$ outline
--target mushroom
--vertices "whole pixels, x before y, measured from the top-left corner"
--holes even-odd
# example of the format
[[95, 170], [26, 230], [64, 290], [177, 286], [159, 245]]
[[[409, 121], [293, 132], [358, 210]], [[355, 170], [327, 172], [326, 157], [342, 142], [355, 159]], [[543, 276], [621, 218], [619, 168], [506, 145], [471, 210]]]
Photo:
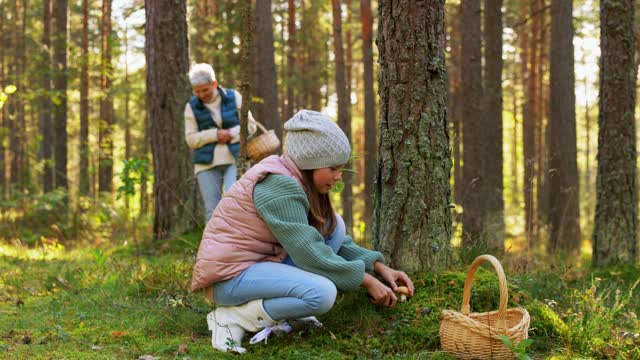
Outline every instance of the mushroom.
[[399, 302], [405, 302], [410, 294], [408, 287], [404, 286], [400, 286], [396, 289], [396, 293], [399, 294]]

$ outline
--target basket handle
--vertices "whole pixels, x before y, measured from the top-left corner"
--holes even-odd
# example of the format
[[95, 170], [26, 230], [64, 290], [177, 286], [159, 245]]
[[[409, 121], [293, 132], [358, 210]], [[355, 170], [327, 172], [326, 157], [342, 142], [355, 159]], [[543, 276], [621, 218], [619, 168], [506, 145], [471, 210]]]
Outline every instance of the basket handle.
[[254, 119], [254, 120], [256, 124], [262, 132], [262, 133], [266, 134], [267, 132], [267, 130], [261, 123]]
[[499, 261], [493, 255], [481, 255], [476, 258], [471, 265], [468, 270], [463, 292], [463, 299], [461, 311], [464, 315], [468, 315], [470, 311], [471, 283], [472, 284], [475, 273], [479, 266], [485, 262], [490, 262], [493, 266], [498, 276], [500, 292], [500, 301], [496, 326], [500, 329], [506, 329], [506, 325], [505, 321], [508, 298], [508, 292], [506, 278], [502, 267]]

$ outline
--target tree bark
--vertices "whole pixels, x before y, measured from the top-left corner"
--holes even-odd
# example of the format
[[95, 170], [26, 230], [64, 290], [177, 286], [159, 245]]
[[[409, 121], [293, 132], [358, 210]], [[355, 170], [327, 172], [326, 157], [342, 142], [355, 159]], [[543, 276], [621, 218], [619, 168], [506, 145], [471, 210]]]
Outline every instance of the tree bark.
[[[334, 53], [335, 55], [335, 84], [338, 101], [338, 124], [345, 133], [351, 143], [351, 132], [350, 101], [345, 77], [346, 73], [344, 59], [344, 52], [342, 38], [342, 26], [340, 0], [332, 0]], [[344, 184], [344, 188], [341, 194], [342, 204], [342, 216], [345, 223], [346, 230], [348, 234], [352, 234], [353, 224], [353, 215], [352, 208], [353, 204], [352, 175], [351, 168], [352, 164], [350, 160], [349, 164], [345, 164], [342, 180]]]
[[484, 170], [486, 179], [484, 183], [487, 197], [484, 230], [487, 235], [488, 247], [502, 253], [504, 249], [504, 236], [505, 228], [503, 191], [504, 187], [503, 174], [503, 139], [502, 112], [503, 108], [502, 93], [502, 73], [503, 69], [502, 52], [503, 43], [502, 38], [503, 29], [502, 24], [502, 0], [485, 0], [484, 22], [485, 50], [484, 56], [485, 62], [485, 105], [484, 114], [486, 125], [485, 130], [487, 134], [484, 138], [485, 146], [486, 165]]
[[[0, 40], [8, 46], [0, 46], [0, 80], [2, 84], [9, 84], [9, 79], [7, 65], [6, 53], [5, 49], [9, 46], [9, 42], [7, 36], [8, 31], [6, 30], [5, 25], [7, 22], [6, 16], [5, 3], [0, 3]], [[5, 199], [6, 197], [7, 184], [6, 175], [6, 158], [5, 160], [6, 153], [4, 137], [0, 137], [0, 199]], [[4, 128], [8, 126], [8, 116], [6, 104], [5, 102], [0, 108], [0, 127]]]
[[574, 64], [572, 0], [552, 0], [551, 7], [551, 31], [550, 76], [551, 87], [550, 100], [549, 142], [548, 146], [549, 156], [549, 170], [547, 174], [548, 187], [549, 221], [550, 227], [548, 253], [553, 254], [563, 250], [576, 256], [580, 248], [579, 182], [577, 161]]
[[89, 76], [88, 72], [89, 68], [89, 42], [88, 35], [89, 31], [88, 27], [89, 21], [89, 0], [82, 0], [82, 7], [83, 14], [82, 23], [82, 34], [81, 57], [80, 92], [80, 131], [79, 140], [80, 144], [79, 151], [80, 162], [79, 167], [79, 191], [81, 195], [90, 195], [89, 166]]
[[537, 45], [538, 49], [538, 67], [536, 81], [536, 103], [538, 107], [536, 111], [535, 132], [535, 136], [536, 182], [536, 215], [537, 219], [534, 231], [534, 238], [541, 243], [541, 232], [543, 229], [548, 231], [549, 215], [548, 190], [548, 179], [547, 172], [548, 166], [547, 155], [547, 128], [546, 123], [549, 113], [549, 87], [545, 80], [545, 74], [549, 68], [549, 63], [548, 50], [551, 44], [548, 40], [547, 31], [549, 24], [547, 20], [548, 14], [545, 0], [537, 0], [537, 7], [540, 9], [536, 17], [539, 22], [539, 33]]
[[[536, 37], [539, 33], [539, 15], [536, 14], [531, 28], [527, 28], [523, 29], [523, 39], [526, 39], [526, 47], [521, 51], [526, 51], [526, 55], [528, 62], [528, 69], [526, 72], [526, 85], [524, 110], [523, 115], [523, 129], [522, 133], [523, 139], [524, 175], [525, 215], [525, 236], [529, 247], [536, 243], [534, 236], [534, 229], [536, 226], [536, 217], [534, 193], [536, 161], [535, 154], [535, 122], [537, 117], [536, 112], [538, 107], [537, 102], [536, 91], [538, 63], [538, 45], [537, 47], [538, 40]], [[530, 9], [530, 13], [536, 13], [535, 1], [532, 1]], [[526, 9], [523, 15], [526, 18]], [[530, 31], [531, 36], [526, 32]]]
[[516, 84], [520, 83], [519, 82], [518, 69], [514, 69], [513, 73], [512, 92], [513, 92], [512, 99], [513, 102], [512, 107], [514, 121], [511, 147], [511, 200], [511, 205], [519, 209], [519, 197], [520, 191], [519, 184], [518, 155], [519, 157], [518, 146], [518, 129], [519, 125], [518, 114], [519, 105], [518, 101]]
[[[30, 186], [30, 169], [28, 153], [29, 149], [30, 139], [27, 135], [26, 102], [28, 99], [25, 93], [19, 95], [18, 110], [18, 119], [20, 130], [18, 134], [19, 138], [19, 187], [22, 192]], [[18, 63], [19, 61], [19, 69], [22, 87], [26, 89], [27, 85], [31, 83], [31, 77], [29, 72], [27, 72], [27, 52], [26, 48], [27, 42], [27, 26], [29, 19], [27, 12], [29, 8], [28, 0], [22, 0], [21, 15], [20, 41]]]
[[431, 0], [426, 1], [404, 0], [392, 2], [384, 0], [379, 2], [378, 9], [380, 22], [377, 42], [380, 56], [379, 88], [380, 102], [380, 147], [376, 185], [373, 236], [374, 247], [383, 252], [390, 266], [411, 271], [429, 269], [433, 271], [445, 267], [450, 259], [451, 219], [449, 205], [450, 190], [449, 179], [451, 166], [446, 108], [446, 71], [444, 53], [445, 36], [444, 21], [444, 2]]
[[[462, 104], [460, 71], [461, 69], [461, 43], [460, 6], [451, 6], [449, 21], [449, 32], [448, 45], [451, 49], [450, 58], [448, 65], [448, 92], [449, 96], [448, 101], [448, 119], [451, 124], [451, 146], [453, 150], [452, 157], [453, 162], [454, 190], [453, 198], [455, 203], [461, 204], [463, 196], [464, 190], [462, 171]], [[453, 216], [457, 218], [458, 214], [455, 211]]]
[[287, 75], [286, 79], [287, 95], [285, 118], [286, 121], [294, 115], [294, 87], [296, 71], [295, 53], [296, 49], [296, 21], [295, 16], [296, 16], [294, 0], [288, 0], [288, 19], [287, 30], [288, 38], [287, 45], [288, 43], [287, 60]]
[[252, 103], [252, 91], [251, 84], [253, 69], [252, 70], [253, 46], [253, 40], [256, 29], [255, 15], [251, 1], [246, 1], [241, 3], [242, 4], [239, 10], [242, 18], [241, 47], [240, 54], [241, 80], [240, 91], [243, 96], [243, 102], [240, 117], [240, 149], [237, 164], [238, 169], [237, 173], [238, 179], [248, 170], [250, 165], [246, 150], [246, 146], [248, 135], [248, 113]]
[[375, 110], [374, 85], [373, 72], [373, 50], [372, 46], [373, 24], [373, 17], [370, 0], [360, 0], [360, 6], [362, 26], [362, 40], [364, 91], [364, 114], [365, 128], [364, 132], [365, 150], [365, 191], [365, 220], [367, 232], [367, 238], [370, 238], [374, 205], [375, 180], [375, 176], [377, 161], [377, 126]]
[[51, 31], [51, 4], [50, 0], [43, 0], [43, 14], [42, 57], [42, 61], [40, 65], [42, 78], [41, 83], [42, 88], [40, 104], [39, 128], [41, 139], [39, 156], [43, 164], [43, 190], [46, 194], [54, 189], [53, 159], [52, 118], [51, 117], [52, 105], [50, 97], [51, 89], [51, 76], [52, 72], [51, 65], [51, 41], [50, 37]]
[[462, 240], [464, 248], [482, 248], [486, 243], [486, 236], [484, 222], [486, 211], [486, 179], [484, 171], [486, 161], [484, 137], [486, 133], [484, 117], [482, 113], [483, 92], [482, 71], [480, 0], [461, 0], [461, 68], [463, 119], [463, 174], [464, 194], [462, 200], [463, 212], [462, 216], [463, 228]]
[[184, 137], [183, 110], [191, 92], [187, 77], [188, 65], [188, 44], [186, 14], [186, 0], [175, 1], [165, 0], [145, 0], [146, 19], [145, 30], [146, 35], [145, 52], [147, 67], [147, 112], [150, 120], [151, 130], [150, 136], [153, 156], [155, 212], [154, 225], [154, 239], [160, 240], [185, 230], [191, 226], [196, 216], [190, 213], [193, 189], [193, 171]]
[[111, 60], [111, 29], [112, 31], [111, 18], [112, 4], [111, 0], [102, 0], [102, 7], [101, 32], [101, 70], [100, 85], [101, 93], [100, 100], [99, 147], [99, 162], [98, 166], [99, 178], [99, 192], [104, 192], [111, 193], [113, 190], [113, 129], [114, 124], [113, 113], [113, 96], [111, 92], [111, 78], [113, 74], [113, 68]]
[[279, 104], [277, 86], [277, 75], [274, 54], [274, 41], [271, 6], [271, 0], [256, 1], [256, 46], [257, 70], [256, 95], [264, 101], [255, 105], [256, 118], [269, 129], [274, 130], [277, 136], [282, 140], [282, 125], [278, 109]]
[[52, 16], [53, 15], [54, 30], [52, 34], [55, 34], [53, 38], [55, 79], [54, 83], [57, 101], [54, 106], [55, 140], [55, 161], [54, 184], [56, 188], [62, 187], [68, 190], [67, 164], [67, 75], [67, 24], [68, 4], [68, 0], [57, 0], [53, 2]]
[[598, 131], [598, 150], [597, 197], [593, 238], [593, 255], [595, 265], [607, 265], [617, 263], [634, 264], [638, 259], [638, 246], [637, 237], [638, 225], [637, 214], [636, 161], [637, 154], [636, 145], [635, 107], [636, 103], [635, 40], [634, 26], [636, 9], [634, 0], [612, 0], [600, 2], [601, 44]]
[[[13, 187], [17, 189], [22, 187], [22, 158], [23, 154], [22, 149], [22, 137], [24, 118], [24, 111], [23, 94], [26, 89], [23, 89], [22, 56], [21, 57], [23, 42], [22, 27], [20, 23], [20, 15], [23, 4], [19, 0], [13, 1], [13, 27], [12, 32], [14, 37], [13, 41], [14, 71], [14, 84], [18, 89], [12, 96], [10, 110], [12, 115], [10, 131], [10, 139], [9, 143], [12, 156], [10, 166], [10, 182]], [[22, 21], [26, 20], [23, 17]]]

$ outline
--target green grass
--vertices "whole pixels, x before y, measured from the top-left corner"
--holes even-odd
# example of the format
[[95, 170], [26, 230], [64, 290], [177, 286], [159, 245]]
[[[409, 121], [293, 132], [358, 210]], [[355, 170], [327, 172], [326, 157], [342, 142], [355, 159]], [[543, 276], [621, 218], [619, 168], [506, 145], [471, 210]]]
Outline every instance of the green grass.
[[[136, 359], [144, 354], [163, 359], [187, 359], [238, 358], [234, 355], [215, 352], [211, 347], [205, 317], [212, 308], [203, 301], [202, 295], [189, 293], [191, 269], [199, 238], [198, 234], [185, 234], [152, 251], [146, 246], [113, 246], [96, 249], [86, 243], [69, 249], [52, 241], [35, 247], [0, 244], [0, 359]], [[532, 316], [530, 333], [533, 343], [527, 350], [532, 358], [554, 358], [559, 359], [592, 358], [640, 359], [640, 323], [637, 316], [640, 312], [640, 287], [631, 290], [638, 278], [640, 266], [593, 270], [587, 268], [570, 271], [548, 270], [524, 274], [512, 274], [507, 268], [511, 306], [523, 305]], [[269, 339], [268, 344], [249, 346], [245, 359], [343, 359], [453, 359], [440, 350], [438, 331], [441, 309], [456, 309], [460, 307], [465, 271], [461, 270], [441, 273], [412, 274], [416, 287], [416, 297], [392, 309], [376, 307], [369, 302], [363, 292], [338, 295], [336, 306], [320, 319], [325, 325], [322, 329], [303, 331]], [[492, 270], [480, 269], [476, 275], [471, 302], [473, 311], [488, 311], [496, 309], [499, 300], [497, 280]]]

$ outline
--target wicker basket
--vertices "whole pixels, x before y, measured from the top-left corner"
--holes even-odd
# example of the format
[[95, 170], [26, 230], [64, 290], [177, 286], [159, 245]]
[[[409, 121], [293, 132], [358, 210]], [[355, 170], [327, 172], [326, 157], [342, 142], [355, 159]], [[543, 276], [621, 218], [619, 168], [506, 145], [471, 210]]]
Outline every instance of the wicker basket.
[[248, 140], [246, 151], [247, 151], [247, 157], [254, 162], [258, 162], [264, 158], [277, 152], [280, 147], [280, 142], [277, 136], [273, 130], [267, 130], [263, 125], [256, 121], [256, 123], [262, 132], [263, 133]]
[[[515, 354], [508, 349], [500, 339], [498, 335], [506, 335], [515, 346], [522, 340], [527, 338], [530, 319], [528, 312], [523, 308], [513, 308], [507, 309], [508, 293], [506, 279], [501, 265], [497, 259], [490, 255], [481, 255], [474, 260], [468, 271], [464, 286], [462, 306], [461, 311], [442, 310], [442, 320], [440, 328], [440, 339], [443, 350], [456, 355], [459, 359], [515, 359]], [[500, 295], [499, 310], [481, 313], [470, 313], [470, 304], [471, 286], [475, 272], [480, 265], [487, 261], [491, 262], [497, 273], [499, 279]]]

